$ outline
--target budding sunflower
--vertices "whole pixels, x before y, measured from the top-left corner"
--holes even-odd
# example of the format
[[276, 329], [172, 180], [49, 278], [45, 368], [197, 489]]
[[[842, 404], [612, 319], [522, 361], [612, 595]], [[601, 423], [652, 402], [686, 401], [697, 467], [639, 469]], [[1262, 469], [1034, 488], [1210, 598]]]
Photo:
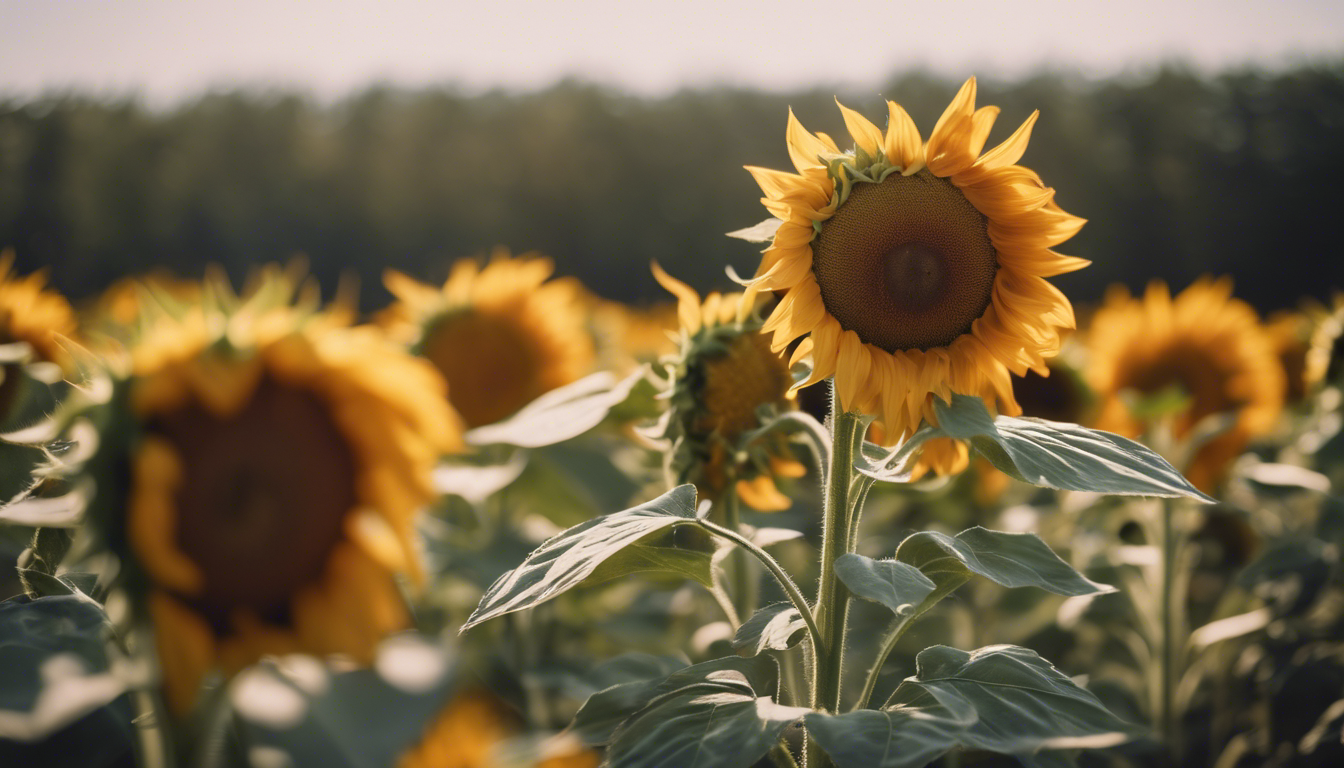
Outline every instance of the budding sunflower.
[[[856, 146], [844, 154], [828, 136], [808, 133], [790, 112], [786, 141], [797, 173], [748, 167], [766, 194], [763, 203], [780, 222], [752, 283], [755, 289], [786, 292], [764, 325], [777, 351], [804, 335], [792, 359], [812, 358], [813, 370], [803, 387], [833, 376], [840, 408], [878, 415], [889, 441], [905, 439], [924, 422], [936, 424], [933, 397], [950, 400], [952, 392], [980, 396], [989, 407], [1018, 414], [1009, 374], [1048, 373], [1045, 360], [1058, 352], [1062, 332], [1075, 326], [1071, 303], [1044, 278], [1085, 267], [1088, 262], [1049, 250], [1073, 235], [1084, 221], [1062, 211], [1036, 173], [1017, 164], [1028, 143], [1035, 113], [1004, 143], [981, 155], [998, 107], [975, 108], [975, 78], [967, 81], [924, 142], [905, 110], [891, 101], [886, 133], [853, 110], [839, 107]], [[965, 468], [965, 447], [932, 446], [939, 471]]]
[[533, 255], [510, 259], [505, 251], [497, 250], [485, 267], [472, 260], [457, 261], [447, 282], [440, 289], [423, 284], [395, 271], [387, 271], [384, 284], [399, 299], [383, 312], [378, 321], [392, 335], [432, 363], [448, 382], [449, 398], [470, 429], [502, 420], [548, 391], [572, 382], [589, 373], [596, 355], [584, 314], [581, 284], [570, 277], [547, 281], [554, 269], [550, 259]]
[[[461, 425], [444, 401], [442, 380], [429, 365], [404, 353], [370, 328], [347, 328], [341, 315], [276, 306], [264, 284], [247, 300], [157, 314], [129, 351], [128, 376], [120, 383], [133, 427], [128, 439], [131, 472], [124, 523], [115, 524], [148, 588], [148, 610], [156, 631], [166, 693], [174, 712], [189, 710], [203, 676], [215, 669], [230, 675], [268, 653], [344, 654], [368, 663], [381, 637], [409, 623], [397, 579], [416, 584], [424, 578], [414, 543], [414, 515], [435, 496], [429, 474], [440, 454], [460, 448]], [[213, 286], [205, 293], [219, 295], [227, 287]]]
[[771, 414], [797, 409], [789, 392], [792, 379], [786, 360], [771, 348], [755, 310], [755, 293], [710, 294], [702, 301], [695, 290], [653, 265], [657, 281], [677, 297], [681, 334], [680, 352], [670, 359], [669, 407], [662, 436], [672, 444], [667, 456], [670, 473], [677, 483], [694, 483], [702, 499], [719, 500], [730, 486], [742, 501], [757, 510], [785, 510], [792, 502], [777, 489], [773, 476], [801, 476], [806, 470], [790, 456], [785, 438], [778, 436], [752, 440], [750, 433], [764, 424]]
[[1173, 425], [1176, 438], [1184, 437], [1207, 416], [1220, 413], [1236, 414], [1233, 427], [1206, 443], [1197, 453], [1185, 474], [1196, 487], [1211, 492], [1225, 467], [1243, 449], [1249, 438], [1270, 431], [1284, 406], [1285, 378], [1273, 341], [1249, 304], [1231, 297], [1231, 280], [1200, 279], [1173, 298], [1164, 282], [1153, 281], [1142, 299], [1134, 299], [1122, 285], [1109, 290], [1104, 306], [1096, 313], [1088, 334], [1089, 357], [1088, 380], [1102, 401], [1097, 427], [1122, 434], [1136, 435], [1144, 430], [1143, 415], [1132, 411], [1126, 391], [1154, 397], [1175, 390], [1184, 400]]

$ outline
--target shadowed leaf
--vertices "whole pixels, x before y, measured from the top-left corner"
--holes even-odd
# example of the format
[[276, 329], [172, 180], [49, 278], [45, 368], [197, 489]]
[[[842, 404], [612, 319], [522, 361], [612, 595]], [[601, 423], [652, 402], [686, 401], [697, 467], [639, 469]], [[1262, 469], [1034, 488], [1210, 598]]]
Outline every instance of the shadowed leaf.
[[637, 507], [594, 519], [569, 529], [548, 540], [530, 554], [520, 566], [504, 574], [487, 590], [473, 614], [460, 631], [464, 631], [488, 619], [541, 604], [576, 586], [593, 574], [603, 562], [649, 535], [670, 526], [696, 522], [694, 485], [687, 484], [678, 487], [660, 497]]

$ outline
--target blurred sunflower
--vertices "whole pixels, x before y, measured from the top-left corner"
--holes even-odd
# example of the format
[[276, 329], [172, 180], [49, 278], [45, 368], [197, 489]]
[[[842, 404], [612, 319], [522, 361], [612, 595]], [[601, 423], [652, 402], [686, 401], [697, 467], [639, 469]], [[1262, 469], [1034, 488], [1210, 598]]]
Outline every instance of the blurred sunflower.
[[497, 250], [483, 269], [474, 259], [457, 261], [447, 282], [439, 289], [390, 270], [384, 276], [386, 287], [399, 299], [380, 314], [378, 321], [393, 336], [430, 361], [447, 381], [450, 400], [470, 429], [502, 420], [546, 392], [572, 382], [591, 371], [595, 356], [593, 340], [586, 326], [582, 286], [572, 278], [549, 280], [554, 268], [550, 259], [533, 255], [510, 258], [505, 250]]
[[[187, 308], [201, 299], [202, 281], [180, 278], [164, 270], [156, 270], [142, 275], [122, 277], [107, 287], [100, 296], [82, 311], [83, 323], [92, 335], [124, 343], [135, 335], [145, 313], [156, 314], [169, 304]], [[152, 320], [142, 320], [149, 324]]]
[[1225, 412], [1236, 413], [1235, 423], [1229, 430], [1207, 442], [1194, 457], [1186, 473], [1192, 484], [1210, 493], [1225, 467], [1243, 448], [1250, 437], [1266, 433], [1274, 426], [1284, 404], [1285, 378], [1273, 342], [1249, 304], [1231, 297], [1231, 280], [1202, 278], [1173, 298], [1162, 281], [1151, 282], [1142, 300], [1133, 298], [1123, 285], [1110, 289], [1088, 332], [1089, 364], [1086, 376], [1101, 400], [1097, 427], [1133, 437], [1145, 429], [1143, 413], [1132, 410], [1135, 401], [1127, 392], [1162, 400], [1173, 394], [1181, 399], [1173, 426], [1176, 438], [1185, 437], [1204, 417]]
[[[483, 690], [473, 690], [458, 694], [438, 714], [419, 743], [399, 757], [397, 768], [490, 768], [499, 764], [496, 760], [501, 742], [520, 734], [523, 728], [519, 717], [505, 706], [495, 695]], [[596, 768], [599, 762], [597, 755], [575, 740], [554, 740], [538, 759], [527, 762], [535, 768]]]
[[675, 302], [664, 302], [642, 307], [631, 306], [615, 301], [604, 300], [594, 296], [590, 298], [589, 312], [595, 337], [599, 340], [598, 345], [601, 369], [629, 370], [640, 363], [652, 363], [677, 351], [678, 315]]
[[432, 367], [394, 347], [372, 328], [347, 328], [342, 313], [313, 313], [252, 300], [228, 311], [199, 304], [178, 316], [160, 314], [129, 351], [128, 399], [140, 435], [134, 449], [124, 537], [150, 583], [149, 612], [156, 629], [166, 694], [175, 713], [190, 709], [203, 676], [217, 668], [229, 675], [268, 653], [344, 654], [368, 663], [381, 637], [409, 623], [396, 578], [418, 584], [423, 577], [414, 543], [414, 516], [434, 495], [429, 473], [441, 454], [460, 447], [461, 424], [445, 403], [442, 381]]
[[[765, 324], [777, 352], [805, 334], [792, 359], [813, 358], [813, 371], [802, 387], [833, 376], [840, 407], [878, 415], [891, 442], [904, 439], [924, 421], [935, 423], [933, 396], [949, 400], [952, 392], [981, 396], [989, 407], [1017, 414], [1009, 373], [1049, 373], [1044, 360], [1058, 352], [1061, 331], [1075, 326], [1071, 303], [1043, 278], [1079, 269], [1089, 262], [1049, 250], [1073, 235], [1084, 221], [1061, 210], [1036, 173], [1016, 164], [1026, 148], [1037, 112], [1000, 146], [980, 154], [999, 108], [975, 108], [976, 83], [972, 77], [962, 87], [925, 142], [904, 109], [888, 101], [889, 123], [885, 133], [855, 111], [839, 106], [856, 146], [843, 154], [827, 135], [808, 133], [790, 112], [786, 142], [797, 173], [748, 167], [765, 193], [764, 205], [780, 222], [751, 286], [757, 290], [787, 291]], [[965, 467], [965, 449], [931, 446], [924, 456], [944, 471]]]
[[76, 319], [70, 304], [60, 295], [46, 288], [46, 275], [40, 271], [21, 278], [11, 271], [15, 256], [13, 250], [6, 250], [0, 257], [0, 344], [22, 342], [28, 344], [36, 360], [56, 363], [67, 369], [70, 363], [68, 353], [57, 341], [58, 337], [74, 335], [77, 329]]
[[681, 335], [680, 352], [670, 359], [669, 409], [661, 436], [672, 444], [667, 454], [668, 466], [677, 483], [695, 483], [702, 499], [719, 500], [731, 483], [741, 501], [760, 511], [787, 509], [792, 502], [775, 485], [773, 477], [799, 477], [806, 469], [791, 456], [784, 436], [752, 441], [746, 435], [762, 425], [761, 408], [778, 412], [797, 409], [789, 390], [793, 381], [785, 357], [772, 350], [755, 310], [756, 293], [708, 294], [702, 302], [695, 290], [653, 265], [656, 280], [677, 298]]

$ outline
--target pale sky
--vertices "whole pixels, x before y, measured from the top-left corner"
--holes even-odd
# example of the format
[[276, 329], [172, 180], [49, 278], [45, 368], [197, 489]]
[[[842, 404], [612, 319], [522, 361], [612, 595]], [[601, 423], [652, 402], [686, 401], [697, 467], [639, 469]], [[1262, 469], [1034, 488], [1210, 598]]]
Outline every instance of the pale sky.
[[338, 98], [378, 80], [406, 86], [453, 84], [473, 90], [497, 86], [535, 90], [571, 74], [648, 95], [666, 94], [680, 87], [722, 83], [778, 90], [817, 85], [854, 87], [875, 84], [906, 68], [921, 67], [953, 77], [1013, 78], [1046, 66], [1094, 77], [1149, 71], [1161, 61], [1180, 60], [1209, 71], [1248, 63], [1275, 66], [1344, 55], [1344, 3], [1337, 0], [1280, 0], [1276, 2], [1105, 0], [922, 2], [858, 0], [751, 2], [728, 0], [650, 3], [614, 0], [567, 2], [381, 0], [375, 3], [236, 0], [229, 2], [50, 0], [0, 0], [0, 95], [23, 96], [69, 88], [105, 94], [138, 93], [154, 103], [171, 103], [214, 87], [257, 85], [295, 87], [322, 98]]

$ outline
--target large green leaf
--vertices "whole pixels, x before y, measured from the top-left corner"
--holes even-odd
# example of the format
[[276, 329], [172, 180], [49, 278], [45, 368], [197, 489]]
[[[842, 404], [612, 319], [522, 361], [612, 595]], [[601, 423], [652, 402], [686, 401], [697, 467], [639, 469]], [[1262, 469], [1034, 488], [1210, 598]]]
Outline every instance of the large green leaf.
[[791, 602], [782, 602], [764, 606], [739, 627], [732, 640], [732, 645], [735, 650], [745, 650], [751, 655], [757, 655], [766, 650], [787, 650], [800, 642], [806, 630], [807, 626], [801, 615]]
[[569, 529], [548, 540], [530, 554], [520, 566], [502, 576], [487, 590], [476, 609], [460, 631], [464, 631], [488, 619], [541, 604], [578, 585], [592, 575], [604, 562], [625, 548], [664, 528], [676, 525], [696, 522], [694, 485], [686, 484], [674, 489], [656, 499], [634, 508], [596, 518]]
[[971, 653], [936, 645], [918, 654], [916, 674], [902, 682], [882, 710], [859, 710], [837, 716], [819, 712], [809, 713], [804, 720], [810, 734], [840, 768], [919, 768], [954, 748], [963, 747], [1016, 755], [1034, 764], [1047, 761], [1041, 750], [1111, 746], [1135, 736], [1135, 727], [1114, 717], [1093, 694], [1080, 687], [1031, 650], [1012, 646], [991, 646]]
[[657, 696], [714, 678], [725, 672], [735, 672], [757, 678], [757, 684], [768, 686], [773, 667], [762, 666], [760, 662], [744, 665], [744, 659], [730, 656], [691, 666], [681, 665], [680, 669], [670, 669], [671, 660], [641, 665], [643, 669], [631, 670], [633, 679], [613, 685], [591, 695], [575, 715], [572, 725], [573, 730], [590, 745], [608, 744], [620, 725], [651, 702]]
[[969, 652], [938, 645], [921, 651], [916, 660], [916, 674], [902, 682], [883, 708], [934, 708], [955, 713], [959, 719], [970, 721], [957, 740], [966, 747], [1013, 754], [1028, 754], [1044, 749], [1111, 746], [1134, 737], [1136, 727], [1117, 718], [1090, 692], [1082, 688], [1032, 650], [1000, 644]]
[[127, 670], [112, 666], [105, 640], [110, 630], [100, 605], [73, 589], [70, 594], [32, 599], [20, 596], [0, 603], [0, 643], [4, 674], [0, 676], [0, 740], [32, 741], [44, 738], [119, 697], [127, 687]]
[[876, 560], [855, 554], [846, 554], [836, 560], [834, 566], [837, 576], [855, 595], [882, 604], [890, 609], [898, 616], [909, 616], [936, 588], [936, 584], [918, 568], [907, 563], [894, 560]]
[[778, 742], [784, 730], [810, 710], [784, 706], [773, 702], [777, 671], [774, 661], [767, 656], [720, 659], [711, 670], [697, 664], [664, 680], [645, 705], [616, 728], [606, 757], [611, 768], [750, 768]]
[[600, 424], [612, 409], [626, 400], [637, 383], [645, 377], [643, 369], [619, 381], [611, 372], [599, 372], [544, 394], [504, 421], [476, 428], [467, 433], [466, 440], [473, 445], [505, 444], [529, 448], [536, 448], [565, 441], [584, 433]]
[[817, 712], [806, 714], [805, 721], [809, 734], [832, 758], [838, 768], [921, 768], [957, 745], [959, 737], [974, 721], [974, 713], [958, 713], [940, 705], [935, 704], [924, 707], [895, 706], [884, 710], [858, 710], [839, 715]]
[[939, 425], [920, 429], [911, 439], [882, 457], [866, 451], [855, 469], [874, 479], [890, 482], [907, 482], [918, 447], [929, 438], [943, 436], [965, 440], [998, 469], [1025, 482], [1044, 487], [1111, 494], [1168, 497], [1189, 497], [1212, 503], [1212, 499], [1193, 487], [1170, 463], [1144, 445], [1124, 437], [1071, 424], [1037, 419], [990, 415], [980, 398], [953, 394], [951, 405], [937, 398], [934, 403]]
[[702, 529], [683, 525], [657, 531], [623, 548], [597, 566], [584, 582], [592, 584], [603, 582], [637, 572], [658, 572], [674, 574], [690, 578], [711, 589], [713, 585], [714, 557], [721, 541]]
[[1051, 488], [1112, 494], [1169, 497], [1189, 497], [1212, 503], [1212, 499], [1196, 489], [1167, 461], [1142, 444], [1117, 435], [1072, 424], [1032, 418], [991, 417], [980, 398], [954, 395], [951, 406], [936, 398], [934, 402], [941, 432], [951, 437], [969, 440], [974, 448], [1001, 470], [1032, 484]]
[[991, 531], [977, 526], [953, 536], [930, 531], [913, 534], [897, 546], [896, 559], [917, 568], [935, 584], [935, 588], [916, 609], [922, 614], [976, 574], [1007, 587], [1038, 587], [1060, 595], [1073, 596], [1114, 592], [1115, 588], [1088, 579], [1064, 562], [1035, 534]]

